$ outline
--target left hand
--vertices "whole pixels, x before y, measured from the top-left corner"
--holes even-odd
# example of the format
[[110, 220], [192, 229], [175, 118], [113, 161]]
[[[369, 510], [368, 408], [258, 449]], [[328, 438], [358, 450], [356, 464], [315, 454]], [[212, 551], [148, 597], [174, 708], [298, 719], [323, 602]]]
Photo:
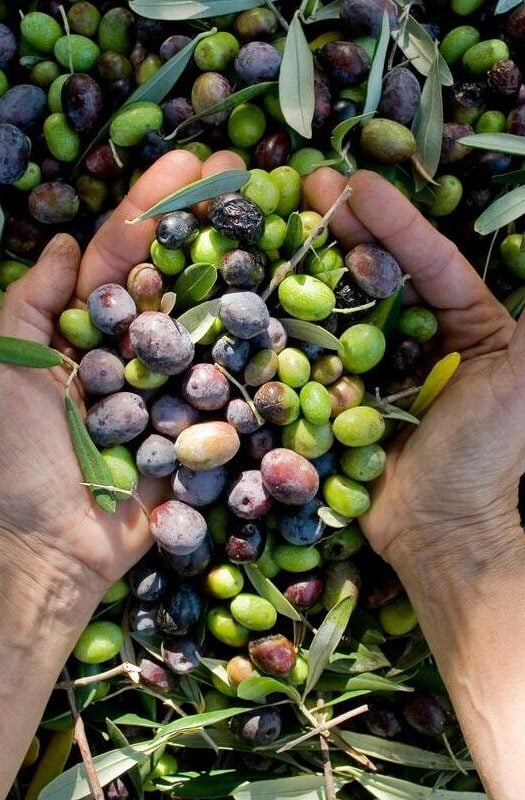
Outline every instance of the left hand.
[[[50, 370], [25, 369], [1, 365], [0, 428], [0, 539], [13, 564], [35, 573], [60, 572], [82, 577], [87, 593], [96, 598], [138, 560], [151, 545], [148, 522], [137, 504], [131, 500], [119, 503], [117, 514], [110, 515], [101, 510], [81, 483], [83, 479], [71, 444], [64, 411], [63, 395], [67, 372], [61, 368]], [[148, 258], [155, 227], [154, 219], [129, 227], [124, 221], [135, 217], [163, 197], [191, 182], [224, 169], [243, 166], [239, 156], [217, 152], [203, 165], [190, 153], [180, 150], [166, 155], [144, 174], [110, 218], [95, 235], [82, 259], [76, 242], [66, 234], [55, 238], [34, 267], [21, 279], [8, 288], [0, 314], [0, 335], [20, 337], [48, 344], [52, 341], [56, 316], [70, 304], [82, 305], [94, 288], [106, 282], [124, 283], [131, 266]], [[138, 493], [148, 507], [160, 502], [164, 487], [159, 481], [141, 480]]]

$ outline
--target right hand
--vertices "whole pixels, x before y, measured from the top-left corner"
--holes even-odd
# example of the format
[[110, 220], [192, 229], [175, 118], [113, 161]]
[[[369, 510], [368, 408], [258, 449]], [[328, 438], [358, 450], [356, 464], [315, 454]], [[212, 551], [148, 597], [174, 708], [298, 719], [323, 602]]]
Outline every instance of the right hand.
[[[428, 579], [456, 565], [460, 574], [479, 574], [502, 564], [504, 569], [512, 566], [516, 551], [522, 548], [523, 536], [517, 509], [519, 476], [525, 471], [525, 316], [517, 325], [452, 242], [436, 231], [400, 192], [376, 174], [360, 171], [349, 179], [354, 192], [348, 203], [334, 217], [330, 229], [347, 251], [362, 241], [377, 241], [396, 257], [422, 299], [435, 309], [439, 320], [438, 356], [459, 350], [463, 362], [451, 382], [427, 412], [418, 428], [395, 439], [389, 451], [386, 470], [374, 487], [372, 509], [359, 520], [374, 549], [395, 567], [406, 584], [410, 578], [412, 562], [428, 564]], [[324, 167], [306, 179], [305, 196], [311, 207], [323, 214], [341, 191], [346, 180], [335, 171]]]

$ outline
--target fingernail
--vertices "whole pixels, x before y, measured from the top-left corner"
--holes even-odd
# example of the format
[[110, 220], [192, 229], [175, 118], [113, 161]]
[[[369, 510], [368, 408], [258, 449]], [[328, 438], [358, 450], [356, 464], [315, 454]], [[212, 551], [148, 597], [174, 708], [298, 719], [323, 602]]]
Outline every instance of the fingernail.
[[46, 255], [47, 253], [53, 249], [55, 245], [62, 235], [62, 234], [59, 233], [52, 237], [52, 238], [47, 244], [42, 251], [40, 255], [40, 258]]

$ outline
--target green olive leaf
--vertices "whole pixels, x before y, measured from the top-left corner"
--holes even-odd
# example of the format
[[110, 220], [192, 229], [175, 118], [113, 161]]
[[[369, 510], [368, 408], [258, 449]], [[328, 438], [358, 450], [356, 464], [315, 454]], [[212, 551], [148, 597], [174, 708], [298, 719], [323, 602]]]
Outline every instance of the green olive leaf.
[[190, 334], [193, 343], [199, 342], [210, 330], [218, 316], [220, 305], [220, 298], [210, 300], [194, 306], [180, 316], [177, 321], [185, 327]]
[[230, 169], [190, 183], [164, 198], [149, 209], [131, 220], [127, 220], [127, 224], [134, 224], [152, 217], [189, 207], [201, 201], [208, 200], [225, 193], [238, 191], [251, 177], [248, 171], [241, 169]]
[[[129, 747], [131, 746], [129, 742], [117, 725], [111, 720], [111, 719], [106, 718], [105, 722], [109, 737], [116, 747]], [[137, 799], [138, 800], [143, 800], [144, 796], [143, 783], [140, 770], [137, 764], [127, 772], [130, 782], [132, 783]]]
[[476, 232], [482, 235], [487, 235], [520, 218], [525, 212], [525, 186], [520, 186], [503, 195], [496, 200], [476, 219], [474, 227]]
[[338, 529], [347, 527], [352, 522], [352, 518], [345, 517], [327, 506], [320, 507], [317, 513], [322, 522], [328, 527]]
[[282, 254], [289, 259], [301, 245], [304, 242], [302, 220], [299, 212], [295, 211], [288, 216], [286, 235], [281, 250]]
[[520, 185], [525, 183], [525, 169], [521, 169], [505, 173], [501, 173], [492, 177], [492, 182], [509, 185]]
[[[90, 483], [111, 486], [113, 481], [110, 469], [91, 439], [79, 410], [67, 394], [64, 398], [67, 421], [73, 448], [77, 458], [83, 476], [86, 482]], [[92, 487], [90, 490], [97, 504], [105, 511], [109, 513], [115, 513], [117, 505], [115, 494], [111, 490]]]
[[474, 766], [471, 760], [456, 760], [447, 755], [432, 752], [413, 746], [371, 735], [345, 730], [340, 730], [340, 734], [347, 743], [374, 759], [374, 758], [403, 766], [432, 770], [439, 770], [456, 771], [459, 765], [462, 769], [474, 770]]
[[265, 94], [274, 89], [279, 85], [276, 81], [269, 81], [245, 87], [230, 95], [226, 98], [210, 106], [205, 110], [194, 114], [181, 122], [170, 135], [165, 137], [166, 140], [176, 139], [181, 131], [193, 123], [203, 118], [222, 111], [230, 111], [238, 105], [251, 100], [258, 96]]
[[337, 337], [325, 329], [314, 323], [292, 318], [281, 318], [280, 321], [290, 337], [313, 344], [331, 350], [339, 351], [341, 348], [341, 344]]
[[315, 12], [302, 20], [307, 24], [317, 23], [323, 21], [335, 19], [340, 19], [340, 14], [343, 0], [334, 0], [332, 2], [320, 7], [318, 11], [313, 11]]
[[255, 676], [239, 682], [237, 689], [237, 695], [241, 699], [264, 703], [269, 695], [274, 694], [286, 694], [295, 704], [299, 704], [301, 700], [300, 695], [294, 687], [290, 685], [275, 679], [275, 678]]
[[[420, 106], [413, 123], [412, 128], [417, 143], [416, 156], [420, 164], [430, 177], [434, 176], [439, 165], [442, 144], [443, 114], [442, 86], [440, 78], [440, 54], [435, 42], [435, 57], [423, 87], [421, 95]], [[416, 191], [420, 191], [428, 182], [418, 173], [414, 171], [414, 179]]]
[[492, 134], [473, 134], [458, 139], [459, 143], [478, 149], [486, 150], [494, 152], [500, 152], [525, 157], [525, 137], [506, 133], [494, 133]]
[[496, 15], [505, 13], [509, 11], [519, 5], [523, 0], [499, 0], [495, 8], [494, 13]]
[[[242, 784], [232, 791], [232, 797], [236, 800], [283, 800], [323, 800], [326, 796], [324, 788], [324, 779], [320, 776], [303, 774], [298, 776], [256, 781]], [[342, 782], [335, 778], [334, 783], [337, 788], [341, 788]]]
[[[427, 76], [431, 69], [435, 59], [435, 41], [420, 23], [416, 21], [413, 16], [407, 15], [400, 27], [392, 32], [392, 37], [406, 57], [420, 74]], [[448, 86], [453, 85], [454, 79], [446, 62], [440, 53], [438, 60], [439, 64], [438, 68], [441, 84]]]
[[377, 800], [488, 800], [486, 793], [463, 791], [450, 791], [422, 785], [398, 778], [376, 774], [351, 766], [343, 766], [333, 770], [340, 776], [345, 776], [356, 781], [362, 786]]
[[314, 75], [313, 55], [309, 48], [297, 11], [293, 17], [288, 30], [279, 76], [279, 101], [284, 118], [290, 127], [309, 140], [312, 136], [312, 123], [315, 106]]
[[278, 613], [290, 619], [298, 622], [302, 620], [301, 615], [273, 583], [261, 571], [256, 564], [246, 564], [244, 568], [248, 578], [260, 596], [269, 601]]
[[19, 60], [19, 65], [25, 68], [30, 69], [36, 65], [43, 62], [47, 60], [44, 56], [30, 55], [24, 55]]
[[31, 368], [48, 368], [61, 365], [63, 359], [60, 353], [56, 350], [40, 343], [29, 340], [13, 337], [0, 336], [0, 363], [11, 364]]
[[77, 172], [87, 155], [96, 144], [102, 140], [108, 131], [112, 121], [126, 106], [139, 101], [150, 101], [159, 104], [175, 85], [187, 66], [199, 41], [215, 33], [215, 28], [197, 35], [183, 48], [158, 69], [151, 77], [138, 87], [110, 117], [87, 146], [73, 168], [73, 175]]
[[177, 279], [174, 286], [174, 290], [177, 296], [177, 308], [185, 308], [206, 298], [217, 281], [218, 271], [212, 264], [200, 262], [191, 265], [185, 269]]
[[381, 98], [383, 74], [390, 36], [390, 30], [389, 17], [386, 9], [383, 13], [380, 36], [375, 51], [367, 83], [367, 90], [363, 113], [376, 112]]
[[343, 121], [336, 125], [332, 131], [330, 142], [333, 149], [337, 151], [341, 155], [343, 155], [343, 142], [348, 132], [357, 125], [370, 119], [375, 114], [375, 110], [370, 112], [360, 114]]
[[346, 630], [351, 615], [356, 603], [356, 597], [344, 597], [340, 602], [330, 609], [313, 638], [308, 655], [308, 674], [304, 690], [303, 697], [307, 696], [317, 683]]
[[521, 286], [510, 294], [504, 301], [504, 305], [514, 319], [518, 319], [525, 307], [525, 286]]
[[197, 0], [130, 0], [129, 6], [134, 13], [147, 18], [161, 20], [178, 21], [190, 19], [203, 19], [238, 12], [263, 5], [263, 0], [208, 0], [208, 2], [201, 2]]

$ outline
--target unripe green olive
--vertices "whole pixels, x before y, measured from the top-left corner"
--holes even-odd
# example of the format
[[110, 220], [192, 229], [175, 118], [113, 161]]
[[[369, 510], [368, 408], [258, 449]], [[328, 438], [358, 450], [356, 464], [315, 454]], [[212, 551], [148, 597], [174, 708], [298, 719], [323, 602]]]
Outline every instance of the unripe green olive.
[[232, 647], [243, 647], [247, 644], [250, 634], [248, 629], [244, 626], [237, 622], [229, 610], [223, 606], [217, 606], [209, 610], [206, 620], [209, 631], [220, 641]]
[[33, 11], [26, 14], [21, 21], [20, 26], [21, 33], [25, 40], [33, 47], [42, 52], [47, 53], [52, 52], [56, 42], [62, 35], [62, 30], [59, 24], [53, 17], [48, 14], [36, 11]]
[[432, 187], [432, 193], [433, 195], [432, 202], [429, 207], [429, 213], [433, 216], [439, 217], [451, 214], [457, 207], [462, 197], [463, 191], [462, 183], [456, 176], [450, 175], [442, 175], [437, 180], [437, 186]]
[[62, 334], [69, 342], [80, 349], [93, 349], [102, 343], [103, 334], [93, 324], [90, 319], [88, 312], [83, 309], [67, 309], [59, 316], [59, 327]]
[[38, 185], [41, 181], [41, 171], [40, 167], [37, 163], [30, 161], [24, 173], [20, 179], [13, 184], [14, 187], [21, 191], [30, 191]]
[[446, 62], [451, 66], [459, 61], [468, 49], [480, 41], [480, 33], [475, 27], [467, 25], [456, 27], [449, 31], [442, 40], [439, 48], [442, 55]]
[[477, 75], [481, 75], [488, 71], [497, 61], [509, 59], [509, 49], [506, 43], [500, 39], [487, 39], [479, 42], [468, 49], [464, 54], [462, 58], [462, 63], [465, 69], [472, 74]]
[[230, 564], [220, 564], [211, 568], [206, 576], [204, 585], [207, 592], [213, 596], [222, 599], [228, 599], [234, 597], [241, 592], [244, 584], [244, 579], [242, 573], [237, 566]]
[[59, 161], [71, 162], [77, 158], [80, 150], [80, 136], [69, 125], [65, 114], [59, 112], [50, 114], [44, 122], [43, 129], [45, 141], [51, 155]]
[[328, 285], [331, 289], [335, 289], [341, 278], [343, 271], [346, 271], [343, 255], [338, 247], [326, 247], [309, 253], [305, 261], [305, 267], [309, 274], [313, 275]]
[[475, 133], [500, 133], [505, 132], [507, 120], [506, 116], [502, 111], [494, 110], [488, 110], [481, 114], [475, 124]]
[[280, 544], [275, 548], [274, 555], [274, 559], [281, 569], [291, 572], [306, 572], [318, 566], [321, 560], [320, 552], [314, 547], [303, 545]]
[[280, 197], [279, 190], [276, 184], [272, 179], [267, 171], [257, 168], [249, 171], [250, 177], [248, 181], [241, 189], [241, 193], [257, 204], [265, 216], [275, 212], [279, 202]]
[[208, 36], [199, 42], [195, 48], [193, 55], [195, 62], [199, 68], [204, 71], [222, 72], [228, 65], [237, 55], [240, 48], [239, 43], [234, 35], [226, 31], [219, 31], [216, 33]]
[[378, 327], [364, 323], [359, 323], [348, 328], [340, 338], [342, 349], [341, 358], [346, 371], [360, 374], [368, 371], [377, 365], [383, 357], [386, 347], [386, 342], [384, 334]]
[[265, 216], [263, 233], [258, 242], [258, 247], [266, 251], [278, 251], [282, 246], [285, 240], [287, 231], [287, 225], [283, 218], [276, 213]]
[[328, 422], [315, 424], [306, 419], [300, 418], [283, 429], [282, 443], [284, 447], [292, 450], [308, 459], [312, 459], [320, 457], [329, 451], [333, 443], [333, 436], [332, 425]]
[[191, 259], [195, 263], [209, 263], [218, 267], [225, 253], [237, 247], [237, 241], [226, 236], [220, 233], [211, 227], [206, 227], [200, 231], [195, 240], [191, 243], [190, 250]]
[[127, 363], [124, 370], [126, 381], [132, 386], [139, 389], [157, 389], [168, 381], [169, 376], [153, 371], [137, 358], [134, 358]]
[[333, 425], [333, 430], [335, 437], [347, 447], [360, 447], [368, 445], [378, 441], [382, 436], [385, 429], [385, 425], [383, 417], [378, 410], [367, 406], [359, 406], [344, 411], [335, 418]]
[[341, 459], [341, 468], [345, 475], [353, 479], [360, 481], [370, 481], [376, 479], [384, 470], [386, 463], [386, 454], [383, 448], [378, 443], [372, 443], [364, 446], [354, 447], [345, 451]]
[[514, 233], [505, 237], [500, 246], [500, 252], [506, 267], [514, 274], [521, 279], [525, 279], [525, 243], [523, 234]]
[[93, 69], [100, 55], [100, 50], [98, 46], [87, 37], [76, 34], [61, 36], [56, 42], [54, 46], [54, 54], [57, 61], [64, 67], [68, 69], [72, 66], [74, 72], [88, 73]]
[[278, 355], [278, 375], [280, 380], [293, 388], [298, 388], [303, 386], [309, 379], [311, 370], [310, 363], [306, 355], [299, 348], [285, 347]]
[[20, 278], [25, 274], [26, 274], [29, 268], [24, 264], [13, 259], [9, 259], [0, 261], [0, 289], [5, 290], [12, 283]]
[[362, 150], [369, 156], [383, 163], [399, 163], [408, 159], [416, 153], [416, 141], [412, 132], [405, 126], [393, 120], [379, 118], [375, 118], [364, 124], [362, 128], [360, 141]]
[[329, 392], [322, 384], [315, 381], [310, 381], [302, 387], [299, 397], [302, 411], [307, 420], [316, 425], [321, 425], [329, 421], [331, 414], [331, 400]]
[[418, 621], [410, 602], [407, 597], [403, 596], [397, 598], [387, 605], [382, 607], [379, 611], [379, 620], [384, 631], [388, 634], [394, 636], [402, 636], [407, 634], [417, 626]]
[[115, 116], [110, 125], [110, 136], [114, 143], [119, 146], [127, 147], [139, 144], [147, 133], [159, 129], [163, 121], [163, 112], [157, 104], [149, 101], [139, 101], [128, 105]]
[[270, 172], [270, 177], [277, 186], [279, 193], [279, 200], [275, 212], [283, 218], [287, 218], [289, 214], [298, 209], [301, 199], [301, 177], [298, 172], [289, 165], [277, 167]]
[[139, 473], [135, 463], [134, 457], [129, 449], [122, 445], [116, 445], [103, 449], [101, 452], [102, 457], [110, 469], [111, 475], [112, 485], [125, 491], [127, 493], [115, 492], [115, 495], [118, 500], [125, 500], [131, 498], [127, 492], [132, 492], [137, 488], [139, 477]]
[[242, 103], [235, 107], [232, 111], [228, 120], [228, 135], [233, 144], [242, 147], [252, 147], [261, 139], [264, 134], [266, 127], [266, 119], [264, 113], [259, 107], [251, 103]]
[[404, 335], [411, 338], [420, 343], [424, 343], [431, 339], [436, 333], [438, 329], [438, 323], [435, 313], [429, 309], [419, 306], [414, 306], [404, 309], [401, 313], [397, 323], [398, 330]]
[[81, 662], [89, 664], [99, 664], [114, 658], [120, 650], [124, 642], [124, 638], [120, 626], [112, 622], [106, 621], [96, 621], [89, 624], [85, 629], [78, 640], [73, 651], [73, 655]]
[[274, 626], [277, 620], [277, 612], [271, 603], [267, 600], [254, 594], [246, 593], [240, 593], [234, 598], [230, 604], [230, 610], [235, 620], [250, 630], [257, 631], [261, 631], [268, 630]]
[[327, 477], [323, 485], [323, 495], [328, 505], [335, 511], [349, 518], [358, 517], [367, 511], [370, 506], [370, 498], [367, 489], [359, 483], [354, 480], [338, 474]]
[[279, 284], [278, 293], [280, 302], [287, 313], [296, 318], [307, 321], [317, 321], [325, 319], [334, 310], [336, 299], [334, 293], [326, 284], [311, 275], [289, 275]]

